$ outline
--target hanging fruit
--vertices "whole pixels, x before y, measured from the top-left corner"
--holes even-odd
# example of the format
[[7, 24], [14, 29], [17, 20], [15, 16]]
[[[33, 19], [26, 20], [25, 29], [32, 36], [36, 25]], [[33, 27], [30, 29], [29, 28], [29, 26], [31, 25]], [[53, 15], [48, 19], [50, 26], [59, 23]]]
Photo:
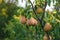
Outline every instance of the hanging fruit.
[[32, 17], [28, 20], [27, 21], [27, 25], [37, 25], [38, 21], [37, 23], [37, 20]]
[[31, 23], [29, 19], [28, 19], [26, 23], [27, 25], [31, 25]]
[[50, 35], [48, 39], [48, 37], [46, 34], [45, 34], [43, 38], [43, 40], [49, 40], [49, 39], [52, 40], [52, 37]]
[[30, 19], [31, 24], [33, 25], [37, 25], [37, 20], [32, 17]]
[[43, 11], [42, 8], [38, 7], [36, 10], [36, 13], [41, 13]]
[[50, 23], [46, 23], [44, 27], [44, 31], [48, 31], [52, 28], [51, 27]]
[[22, 24], [26, 23], [26, 17], [25, 16], [21, 16], [20, 19], [20, 23], [24, 23]]

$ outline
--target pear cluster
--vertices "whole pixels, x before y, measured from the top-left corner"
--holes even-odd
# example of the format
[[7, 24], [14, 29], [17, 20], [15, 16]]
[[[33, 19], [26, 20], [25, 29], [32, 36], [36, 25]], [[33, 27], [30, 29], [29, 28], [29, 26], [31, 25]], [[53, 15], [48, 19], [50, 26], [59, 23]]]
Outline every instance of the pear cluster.
[[30, 26], [28, 25], [32, 25], [36, 26], [38, 23], [38, 22], [35, 18], [31, 17], [32, 18], [28, 19], [24, 16], [21, 16], [20, 21], [20, 23], [25, 24], [26, 22], [26, 25]]

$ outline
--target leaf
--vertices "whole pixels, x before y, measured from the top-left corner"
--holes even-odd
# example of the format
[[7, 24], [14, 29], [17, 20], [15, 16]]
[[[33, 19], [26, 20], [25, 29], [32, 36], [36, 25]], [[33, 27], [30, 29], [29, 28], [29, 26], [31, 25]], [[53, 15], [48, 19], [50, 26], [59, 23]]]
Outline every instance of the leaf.
[[47, 3], [50, 7], [51, 0], [47, 0]]

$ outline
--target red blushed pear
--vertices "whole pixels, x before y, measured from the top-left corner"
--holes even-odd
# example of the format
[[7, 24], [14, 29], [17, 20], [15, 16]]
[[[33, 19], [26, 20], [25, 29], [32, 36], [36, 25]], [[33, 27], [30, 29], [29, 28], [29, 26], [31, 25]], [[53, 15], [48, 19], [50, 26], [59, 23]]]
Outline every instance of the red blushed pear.
[[23, 24], [26, 23], [26, 17], [25, 16], [21, 16], [20, 18], [20, 22]]
[[32, 17], [31, 18], [27, 20], [27, 25], [35, 25], [33, 26], [37, 25], [38, 21], [37, 23], [37, 20]]
[[32, 17], [30, 19], [31, 25], [37, 25], [38, 21], [37, 23], [37, 20]]
[[31, 25], [31, 23], [29, 19], [26, 21], [27, 26], [28, 25]]
[[50, 23], [46, 23], [44, 27], [44, 31], [48, 31], [52, 28], [51, 27]]

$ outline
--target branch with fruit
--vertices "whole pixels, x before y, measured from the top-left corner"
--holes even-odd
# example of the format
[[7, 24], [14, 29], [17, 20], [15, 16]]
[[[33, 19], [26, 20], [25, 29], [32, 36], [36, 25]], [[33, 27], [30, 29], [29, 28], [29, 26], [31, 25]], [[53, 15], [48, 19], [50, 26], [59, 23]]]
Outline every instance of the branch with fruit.
[[38, 10], [40, 8], [36, 9], [39, 11], [36, 12], [33, 5], [31, 1], [30, 2], [32, 6], [33, 11], [36, 16], [37, 19], [40, 23], [43, 29], [44, 26], [44, 32], [45, 30], [46, 34], [43, 39], [45, 40], [49, 40], [53, 39], [49, 36], [48, 32], [51, 28], [51, 25], [49, 23], [45, 23], [45, 26], [44, 23], [43, 19], [45, 14], [45, 9], [47, 5], [47, 2], [45, 2], [45, 5], [43, 9], [43, 13], [40, 19], [36, 14], [37, 13], [41, 12]]
[[[51, 26], [50, 23], [46, 22], [43, 19], [45, 15], [45, 9], [47, 5], [47, 2], [45, 1], [43, 9], [39, 7], [35, 10], [34, 6], [33, 5], [32, 2], [29, 0], [30, 3], [32, 7], [32, 9], [37, 19], [37, 20], [32, 17], [30, 19], [26, 19], [26, 17], [25, 16], [21, 16], [21, 18], [20, 18], [20, 23], [25, 24], [26, 23], [26, 25], [30, 26], [30, 25], [34, 25], [35, 26], [37, 25], [38, 22], [39, 21], [40, 24], [42, 28], [45, 31], [46, 34], [44, 36], [43, 38], [44, 40], [51, 40], [52, 39], [48, 33], [49, 30], [51, 29]], [[36, 14], [39, 13], [43, 11], [41, 18]], [[38, 31], [36, 30], [36, 32]], [[36, 29], [37, 29], [37, 26]], [[37, 20], [39, 20], [37, 21]]]

